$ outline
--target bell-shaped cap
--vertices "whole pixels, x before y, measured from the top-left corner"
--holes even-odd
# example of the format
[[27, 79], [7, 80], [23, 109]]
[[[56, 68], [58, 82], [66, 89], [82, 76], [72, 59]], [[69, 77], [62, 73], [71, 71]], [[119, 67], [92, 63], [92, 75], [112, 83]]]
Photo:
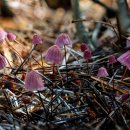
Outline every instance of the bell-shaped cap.
[[46, 54], [45, 57], [45, 61], [49, 64], [60, 64], [61, 63], [63, 58], [61, 50], [57, 45], [54, 45], [52, 46], [48, 49]]
[[42, 80], [42, 78], [40, 74], [35, 70], [33, 70], [31, 71], [26, 74], [25, 81], [25, 89], [29, 91], [37, 91], [44, 90], [45, 89], [44, 84], [44, 80]]
[[42, 37], [38, 34], [34, 34], [33, 36], [32, 43], [35, 45], [44, 43], [43, 42]]
[[86, 43], [82, 43], [80, 47], [81, 51], [83, 52], [88, 49], [89, 49], [89, 48]]
[[114, 55], [110, 55], [108, 58], [108, 60], [109, 64], [113, 64], [117, 62], [116, 57]]
[[84, 59], [87, 60], [91, 59], [92, 57], [91, 51], [88, 49], [84, 51]]
[[98, 72], [97, 76], [100, 77], [107, 77], [109, 75], [105, 67], [100, 67], [98, 71]]
[[16, 35], [10, 32], [8, 34], [7, 32], [7, 37], [10, 42], [12, 42], [16, 39]]
[[127, 67], [129, 70], [130, 68], [130, 50], [126, 52], [119, 57], [117, 58], [117, 62], [118, 61], [123, 65]]
[[65, 45], [71, 47], [72, 47], [72, 43], [68, 34], [64, 33], [60, 33], [62, 34], [59, 34], [55, 42], [55, 44], [61, 48]]

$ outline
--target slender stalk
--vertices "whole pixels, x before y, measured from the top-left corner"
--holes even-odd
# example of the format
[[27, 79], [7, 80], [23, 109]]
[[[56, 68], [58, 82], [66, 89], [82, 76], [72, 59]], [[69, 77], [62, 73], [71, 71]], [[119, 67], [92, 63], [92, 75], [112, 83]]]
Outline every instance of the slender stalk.
[[40, 93], [40, 91], [38, 91], [39, 98], [41, 102], [45, 115], [46, 121], [47, 119], [47, 112], [42, 99]]
[[121, 76], [121, 80], [122, 82], [126, 74], [128, 69], [126, 68], [128, 67], [126, 67], [122, 77]]
[[22, 58], [20, 57], [22, 57], [16, 49], [6, 40], [6, 42], [11, 50], [15, 52], [15, 53], [19, 58], [22, 64]]
[[[52, 113], [53, 109], [52, 111], [53, 107], [52, 109], [53, 103], [53, 99], [54, 91], [53, 90], [54, 84], [52, 84], [52, 89], [51, 87], [52, 94], [51, 99], [50, 103], [51, 101], [50, 109], [51, 107], [51, 116], [52, 118]], [[55, 76], [54, 73], [55, 75], [55, 64], [53, 64], [53, 69], [52, 67], [53, 72], [52, 70], [52, 75]]]
[[63, 78], [61, 74], [58, 66], [56, 67], [57, 69], [57, 71], [59, 75], [61, 81], [62, 87], [63, 85]]
[[24, 60], [18, 68], [14, 74], [15, 76], [17, 73], [25, 63], [29, 58], [36, 46], [36, 44], [32, 49], [29, 54]]
[[67, 51], [65, 46], [64, 44], [65, 56], [65, 62], [66, 68], [66, 72], [67, 84], [66, 84], [68, 88], [68, 71], [67, 60], [67, 56], [66, 58]]
[[101, 84], [103, 91], [105, 91], [105, 87], [103, 81], [104, 80], [101, 80]]
[[[9, 108], [13, 116], [14, 116], [14, 113], [12, 109], [12, 105], [9, 99], [8, 98], [8, 97], [5, 91], [4, 90], [3, 88], [2, 91], [9, 106]], [[16, 128], [14, 120], [14, 119], [13, 117], [13, 122], [14, 130]]]
[[43, 69], [43, 75], [45, 70], [44, 68], [44, 64], [42, 54], [41, 55], [41, 65]]
[[88, 60], [86, 61], [87, 63], [87, 74], [89, 74], [89, 69]]
[[[112, 81], [113, 89], [113, 93], [115, 89], [114, 86], [114, 77]], [[112, 73], [114, 73], [114, 68], [112, 63]]]
[[27, 106], [28, 105], [24, 104], [27, 116], [27, 122], [28, 124], [30, 120], [28, 111]]
[[112, 81], [113, 89], [113, 93], [115, 89], [114, 86], [115, 86], [114, 83], [114, 78]]

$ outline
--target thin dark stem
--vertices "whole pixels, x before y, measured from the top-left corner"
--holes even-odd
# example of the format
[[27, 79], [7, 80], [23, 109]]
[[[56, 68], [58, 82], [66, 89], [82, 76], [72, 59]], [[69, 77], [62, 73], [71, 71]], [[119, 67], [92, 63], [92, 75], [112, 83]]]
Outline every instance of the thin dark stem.
[[56, 66], [56, 68], [60, 78], [62, 86], [63, 86], [63, 78], [60, 71], [58, 66]]
[[30, 120], [28, 111], [27, 106], [25, 103], [25, 108], [27, 116], [27, 122], [28, 124]]
[[43, 61], [43, 58], [41, 53], [41, 64], [43, 68], [43, 63], [44, 65]]
[[[51, 102], [50, 100], [51, 104], [50, 105], [51, 111], [50, 115], [51, 113], [51, 117], [52, 117], [52, 113], [53, 109], [52, 111], [53, 107], [52, 109], [53, 105], [53, 99], [54, 91], [53, 90], [54, 84], [52, 84], [51, 93], [52, 91]], [[53, 64], [52, 73], [53, 76], [55, 76], [55, 64]]]
[[[9, 99], [8, 98], [8, 97], [4, 90], [2, 88], [2, 91], [9, 106], [9, 108], [13, 116], [14, 116], [14, 113], [12, 109], [12, 105]], [[14, 119], [13, 117], [13, 122], [14, 130], [16, 128], [14, 120]]]
[[21, 56], [17, 50], [6, 40], [6, 42], [11, 50], [15, 52], [15, 53], [19, 58], [22, 64], [22, 60]]
[[86, 61], [87, 63], [87, 72], [89, 75], [89, 69], [88, 60]]
[[68, 86], [68, 71], [67, 60], [67, 56], [66, 58], [67, 51], [65, 46], [64, 44], [65, 56], [65, 62], [66, 68], [66, 72], [67, 84], [67, 88]]
[[119, 42], [122, 47], [123, 47], [123, 45], [121, 33], [122, 33], [121, 30], [120, 25], [121, 27], [118, 16], [116, 15], [117, 28], [119, 33]]
[[113, 88], [113, 93], [115, 89], [114, 86], [114, 79], [112, 80]]
[[45, 115], [46, 121], [47, 119], [47, 112], [42, 99], [40, 93], [40, 91], [38, 91], [39, 98], [41, 102]]
[[[113, 93], [115, 89], [114, 86], [114, 76], [112, 80], [113, 88]], [[114, 73], [114, 68], [112, 63], [112, 73]]]
[[126, 67], [122, 77], [121, 76], [121, 80], [122, 82], [126, 74], [128, 69], [126, 68], [128, 67]]
[[[110, 27], [118, 29], [116, 28], [118, 27], [116, 27], [111, 24], [106, 22], [100, 21], [89, 20], [89, 21], [89, 22], [98, 23], [99, 23], [110, 26]], [[76, 20], [72, 20], [72, 23], [79, 22], [85, 21], [83, 22], [88, 21], [88, 20], [84, 19], [78, 19]]]
[[14, 74], [15, 76], [17, 73], [25, 63], [29, 58], [36, 46], [36, 44], [32, 49], [29, 54], [24, 60], [18, 68]]

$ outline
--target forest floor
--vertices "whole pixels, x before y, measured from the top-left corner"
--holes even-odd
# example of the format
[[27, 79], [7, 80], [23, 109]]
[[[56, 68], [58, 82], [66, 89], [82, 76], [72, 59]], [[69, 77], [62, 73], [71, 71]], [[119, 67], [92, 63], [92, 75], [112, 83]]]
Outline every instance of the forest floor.
[[[78, 37], [76, 31], [75, 23], [72, 23], [73, 19], [73, 13], [71, 9], [66, 11], [64, 9], [60, 8], [53, 10], [48, 7], [45, 2], [41, 2], [32, 0], [27, 1], [23, 0], [18, 1], [10, 0], [8, 3], [12, 11], [16, 15], [12, 18], [8, 18], [0, 17], [0, 28], [5, 31], [14, 33], [16, 36], [16, 41], [10, 42], [6, 39], [0, 48], [0, 53], [6, 57], [7, 61], [7, 66], [2, 70], [0, 70], [0, 83], [1, 87], [0, 92], [0, 130], [22, 130], [54, 130], [58, 129], [63, 130], [84, 130], [88, 129], [93, 130], [105, 130], [110, 129], [112, 130], [129, 129], [130, 121], [130, 78], [129, 68], [121, 64], [117, 59], [124, 53], [128, 51], [128, 58], [130, 55], [129, 46], [125, 47], [129, 40], [127, 39], [127, 35], [120, 35], [117, 27], [116, 26], [116, 18], [107, 18], [105, 11], [105, 9], [89, 0], [81, 0], [80, 5], [82, 14], [81, 18], [86, 20], [83, 22], [86, 33], [87, 31], [89, 45], [92, 56], [89, 60], [86, 60], [84, 54], [81, 50], [82, 41]], [[48, 48], [54, 45], [57, 37], [64, 32], [68, 34], [72, 43], [72, 48], [66, 46], [66, 50], [62, 49], [64, 56], [62, 63], [59, 65], [50, 65], [46, 63], [45, 58]], [[37, 70], [40, 74], [45, 83], [45, 90], [41, 91], [27, 91], [25, 88], [25, 82], [26, 74], [31, 70]], [[30, 53], [33, 47], [32, 40], [34, 34], [38, 33], [43, 39], [43, 44], [37, 45], [31, 54]], [[100, 67], [106, 68], [108, 75], [103, 77], [98, 75]], [[115, 8], [115, 2], [104, 0], [105, 4]], [[111, 55], [115, 57], [115, 62], [111, 63], [110, 59]], [[15, 73], [23, 61], [26, 63], [21, 67], [17, 73]], [[94, 44], [94, 48], [90, 48], [90, 44]], [[28, 57], [28, 60], [24, 60]]]

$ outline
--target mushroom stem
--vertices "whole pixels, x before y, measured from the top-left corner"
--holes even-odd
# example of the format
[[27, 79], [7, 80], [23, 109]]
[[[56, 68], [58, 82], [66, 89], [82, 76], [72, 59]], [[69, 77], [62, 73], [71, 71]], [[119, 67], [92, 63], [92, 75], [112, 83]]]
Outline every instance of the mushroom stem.
[[126, 67], [124, 72], [121, 78], [121, 81], [123, 81], [123, 79], [124, 79], [128, 69], [126, 68], [128, 67]]

